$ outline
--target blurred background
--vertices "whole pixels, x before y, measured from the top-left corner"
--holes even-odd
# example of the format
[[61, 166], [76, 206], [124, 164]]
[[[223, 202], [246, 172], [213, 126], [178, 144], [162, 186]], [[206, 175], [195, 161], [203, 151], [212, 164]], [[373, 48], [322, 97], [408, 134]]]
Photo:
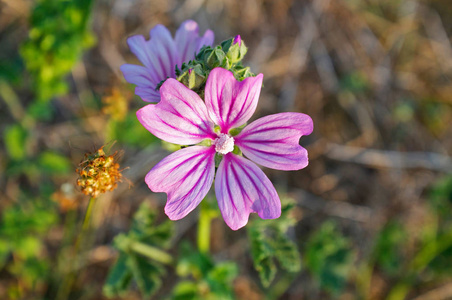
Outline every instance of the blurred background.
[[[452, 299], [452, 42], [452, 3], [448, 0], [277, 0], [76, 0], [0, 0], [0, 299], [102, 299], [110, 296], [116, 299], [176, 299], [182, 275], [197, 282], [191, 287], [213, 289], [211, 283], [228, 277], [229, 296], [203, 296], [199, 299]], [[140, 64], [127, 47], [126, 37], [139, 33], [148, 38], [150, 28], [163, 23], [173, 33], [186, 18], [198, 22], [201, 33], [208, 29], [215, 31], [215, 44], [239, 33], [249, 49], [244, 62], [254, 73], [264, 73], [264, 86], [254, 118], [283, 111], [304, 112], [314, 119], [314, 132], [299, 142], [309, 150], [310, 165], [302, 171], [286, 172], [264, 169], [282, 197], [293, 204], [286, 235], [299, 252], [300, 267], [293, 270], [284, 265], [284, 252], [267, 275], [253, 266], [250, 242], [253, 230], [231, 231], [221, 218], [214, 218], [212, 225], [211, 256], [214, 263], [226, 261], [233, 262], [236, 270], [227, 276], [220, 272], [209, 279], [189, 273], [204, 263], [187, 264], [188, 271], [170, 267], [154, 277], [156, 271], [143, 271], [144, 280], [133, 268], [121, 279], [124, 284], [134, 281], [117, 296], [118, 284], [102, 288], [118, 256], [119, 241], [113, 246], [114, 236], [131, 231], [134, 215], [145, 202], [155, 224], [166, 224], [168, 218], [164, 214], [165, 194], [153, 194], [144, 183], [144, 175], [169, 152], [136, 121], [135, 111], [146, 104], [133, 94], [134, 86], [125, 82], [119, 68], [124, 62]], [[75, 171], [87, 152], [94, 152], [104, 145], [118, 160], [125, 178], [117, 189], [96, 199], [90, 233], [86, 239], [85, 257], [74, 280], [64, 283], [74, 254], [74, 246], [89, 198], [80, 192]], [[174, 222], [166, 252], [176, 257], [183, 240], [196, 244], [198, 214], [196, 210], [182, 221]], [[160, 286], [152, 296], [143, 296], [142, 290], [160, 280]]]

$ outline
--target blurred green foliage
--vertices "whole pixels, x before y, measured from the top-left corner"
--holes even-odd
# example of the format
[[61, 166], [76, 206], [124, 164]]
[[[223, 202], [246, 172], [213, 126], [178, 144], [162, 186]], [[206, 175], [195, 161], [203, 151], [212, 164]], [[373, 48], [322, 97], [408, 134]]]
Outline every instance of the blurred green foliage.
[[110, 140], [115, 140], [120, 143], [138, 147], [144, 147], [148, 146], [153, 143], [160, 141], [148, 131], [137, 121], [135, 112], [129, 112], [126, 116], [124, 120], [120, 121], [115, 120], [111, 119], [108, 125], [108, 136]]
[[299, 272], [301, 269], [301, 263], [300, 254], [296, 245], [286, 234], [288, 228], [294, 225], [297, 221], [289, 214], [295, 205], [287, 199], [282, 208], [282, 213], [280, 218], [272, 220], [255, 219], [247, 225], [248, 233], [253, 261], [254, 266], [258, 273], [263, 286], [267, 287], [271, 284], [275, 277], [277, 272], [276, 262], [278, 262], [281, 268], [289, 272]]
[[21, 298], [24, 287], [31, 290], [40, 282], [44, 283], [48, 278], [51, 263], [45, 252], [45, 238], [52, 226], [56, 224], [58, 220], [58, 214], [54, 207], [48, 203], [39, 200], [35, 198], [33, 201], [25, 201], [16, 203], [3, 210], [1, 215], [0, 232], [0, 269], [4, 268], [18, 279], [18, 283], [23, 287], [20, 289], [15, 285], [8, 286], [11, 299]]
[[376, 239], [376, 242], [374, 246], [372, 260], [376, 262], [385, 273], [392, 276], [396, 275], [403, 270], [404, 264], [404, 249], [403, 245], [407, 242], [406, 240], [408, 235], [404, 227], [398, 222], [389, 222], [379, 233]]
[[351, 246], [351, 241], [345, 237], [338, 231], [335, 223], [331, 221], [327, 221], [315, 232], [312, 235], [307, 242], [305, 247], [304, 260], [306, 266], [322, 289], [326, 290], [334, 295], [338, 295], [343, 289], [353, 265], [354, 253]]
[[235, 298], [232, 287], [232, 283], [238, 274], [238, 266], [233, 262], [224, 262], [216, 263], [209, 255], [197, 251], [188, 243], [183, 243], [181, 247], [181, 252], [176, 269], [178, 275], [184, 278], [191, 277], [192, 279], [185, 279], [179, 282], [174, 288], [171, 299], [178, 300], [186, 299], [201, 300], [207, 300], [222, 299], [226, 300]]
[[37, 100], [44, 103], [53, 97], [61, 95], [67, 92], [68, 87], [64, 77], [72, 68], [80, 58], [84, 50], [95, 44], [95, 38], [88, 26], [92, 2], [92, 0], [80, 0], [76, 1], [62, 0], [39, 0], [33, 10], [30, 19], [30, 25], [29, 38], [22, 46], [20, 51], [25, 63], [27, 69], [33, 77], [33, 84]]
[[6, 149], [10, 159], [15, 160], [21, 160], [25, 158], [26, 154], [26, 142], [28, 133], [20, 124], [15, 124], [8, 127], [4, 130], [3, 136]]
[[165, 274], [165, 269], [161, 263], [171, 263], [172, 259], [170, 255], [159, 248], [168, 249], [170, 244], [170, 240], [173, 234], [173, 223], [167, 220], [159, 225], [155, 225], [156, 217], [154, 211], [147, 205], [143, 203], [135, 214], [130, 231], [126, 234], [121, 234], [116, 237], [114, 241], [114, 246], [119, 252], [119, 256], [116, 262], [111, 268], [106, 282], [103, 289], [105, 296], [110, 297], [121, 296], [126, 294], [132, 281], [135, 281], [143, 296], [148, 298], [159, 289], [162, 283], [162, 278]]

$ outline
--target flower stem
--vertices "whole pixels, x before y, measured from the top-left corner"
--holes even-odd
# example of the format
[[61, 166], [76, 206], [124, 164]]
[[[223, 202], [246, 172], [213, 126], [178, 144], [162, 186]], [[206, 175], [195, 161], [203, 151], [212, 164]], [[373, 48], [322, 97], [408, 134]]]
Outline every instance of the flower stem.
[[172, 256], [161, 250], [156, 248], [149, 245], [138, 242], [134, 242], [130, 245], [130, 249], [138, 253], [161, 263], [169, 265], [173, 263], [173, 259]]
[[[85, 240], [89, 227], [92, 213], [95, 202], [95, 198], [91, 197], [89, 201], [88, 206], [86, 210], [82, 226], [82, 230], [78, 236], [74, 247], [75, 249], [74, 254], [75, 258], [70, 263], [70, 267], [69, 272], [63, 281], [61, 285], [57, 295], [57, 299], [67, 299], [70, 292], [75, 281], [75, 270], [79, 268], [80, 265], [82, 265], [82, 259], [76, 259], [79, 254], [81, 245], [84, 240]], [[76, 266], [76, 263], [79, 263], [79, 266]]]
[[215, 217], [215, 213], [210, 208], [206, 202], [207, 198], [200, 204], [200, 215], [198, 223], [198, 235], [197, 240], [198, 250], [202, 253], [206, 253], [206, 254], [210, 252], [210, 246], [211, 224], [211, 220]]

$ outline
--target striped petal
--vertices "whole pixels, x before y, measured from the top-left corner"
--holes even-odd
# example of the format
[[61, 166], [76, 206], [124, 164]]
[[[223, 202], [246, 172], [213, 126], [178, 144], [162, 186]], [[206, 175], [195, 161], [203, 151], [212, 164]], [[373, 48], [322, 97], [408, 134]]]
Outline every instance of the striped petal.
[[213, 32], [210, 30], [206, 31], [203, 37], [199, 37], [199, 31], [198, 24], [192, 20], [188, 20], [183, 22], [177, 31], [175, 37], [175, 42], [179, 53], [180, 61], [179, 68], [183, 62], [187, 62], [195, 58], [195, 54], [199, 51], [202, 46], [206, 45], [211, 46], [213, 42], [214, 36]]
[[146, 129], [159, 138], [168, 142], [183, 145], [189, 145], [198, 143], [207, 138], [215, 139], [217, 137], [213, 130], [214, 125], [208, 116], [206, 108], [204, 103], [198, 95], [176, 80], [171, 78], [166, 81], [160, 88], [161, 100], [157, 105], [148, 105], [137, 111], [137, 116], [139, 121]]
[[223, 217], [226, 223], [231, 229], [236, 230], [247, 224], [250, 213], [255, 212], [263, 219], [273, 219], [278, 218], [281, 214], [281, 204], [277, 193], [271, 182], [259, 167], [250, 161], [240, 156], [232, 154], [227, 154], [223, 158], [218, 168], [215, 183], [215, 191], [219, 207]]
[[156, 165], [147, 175], [145, 180], [149, 188], [154, 192], [162, 192], [167, 193], [168, 198], [165, 208], [165, 212], [171, 220], [178, 220], [184, 217], [194, 209], [207, 194], [213, 182], [215, 169], [215, 152], [212, 147], [192, 146], [175, 152], [165, 158]]
[[267, 116], [259, 119], [246, 126], [240, 134], [234, 137], [235, 143], [247, 158], [265, 167], [282, 170], [298, 170], [308, 166], [308, 154], [305, 148], [299, 146], [299, 140], [301, 136], [310, 134], [313, 129], [313, 124], [312, 120], [308, 115], [300, 113], [281, 113]]
[[205, 98], [206, 104], [210, 117], [216, 124], [220, 126], [222, 133], [227, 133], [232, 128], [238, 127], [246, 123], [255, 111], [260, 93], [263, 78], [262, 74], [252, 77], [247, 78], [240, 82], [235, 79], [233, 73], [222, 68], [215, 68], [209, 75], [206, 85], [205, 92]]
[[128, 64], [123, 64], [120, 68], [126, 80], [130, 83], [137, 85], [135, 92], [140, 97], [147, 102], [156, 102], [160, 101], [160, 93], [157, 91], [155, 89], [158, 83], [154, 79], [151, 75], [151, 71], [145, 67], [141, 66]]

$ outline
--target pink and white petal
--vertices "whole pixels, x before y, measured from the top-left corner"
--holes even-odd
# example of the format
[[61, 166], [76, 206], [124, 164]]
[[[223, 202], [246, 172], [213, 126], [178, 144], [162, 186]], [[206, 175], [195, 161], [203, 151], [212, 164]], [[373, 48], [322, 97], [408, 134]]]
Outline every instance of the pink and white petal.
[[215, 152], [213, 147], [193, 146], [177, 151], [168, 156], [158, 163], [146, 176], [145, 181], [150, 189], [154, 192], [165, 192], [168, 196], [167, 202], [165, 208], [165, 212], [171, 220], [178, 220], [184, 217], [194, 209], [207, 194], [213, 182], [215, 170]]
[[154, 27], [150, 32], [151, 40], [147, 44], [147, 49], [148, 53], [150, 53], [149, 57], [150, 65], [149, 67], [157, 73], [159, 77], [160, 81], [169, 78], [176, 78], [175, 70], [175, 66], [179, 63], [179, 57], [177, 52], [176, 45], [168, 29], [164, 26], [159, 24]]
[[299, 145], [299, 140], [301, 136], [308, 135], [313, 131], [313, 123], [311, 118], [307, 114], [287, 112], [271, 115], [258, 119], [245, 127], [240, 134], [234, 137], [235, 143], [247, 158], [265, 167], [282, 170], [298, 170], [308, 166], [308, 154], [305, 148]]
[[220, 126], [222, 133], [227, 133], [232, 128], [238, 127], [246, 123], [255, 111], [260, 93], [263, 78], [262, 74], [252, 77], [247, 78], [240, 82], [235, 79], [233, 73], [222, 68], [215, 68], [209, 75], [206, 85], [205, 92], [205, 98], [206, 104], [210, 117], [216, 124]]
[[168, 142], [183, 145], [196, 144], [207, 138], [214, 139], [217, 137], [213, 130], [214, 126], [209, 117], [204, 103], [196, 93], [186, 87], [181, 83], [174, 79], [170, 78], [161, 86], [160, 91], [161, 98], [159, 103], [155, 105], [148, 105], [137, 111], [137, 116], [139, 121], [146, 129], [159, 138]]
[[219, 207], [223, 217], [226, 223], [231, 229], [236, 230], [247, 224], [250, 213], [255, 212], [263, 219], [273, 219], [278, 218], [281, 214], [281, 204], [277, 193], [272, 183], [260, 168], [250, 161], [240, 156], [232, 154], [227, 154], [223, 158], [218, 168], [215, 183], [215, 191]]

